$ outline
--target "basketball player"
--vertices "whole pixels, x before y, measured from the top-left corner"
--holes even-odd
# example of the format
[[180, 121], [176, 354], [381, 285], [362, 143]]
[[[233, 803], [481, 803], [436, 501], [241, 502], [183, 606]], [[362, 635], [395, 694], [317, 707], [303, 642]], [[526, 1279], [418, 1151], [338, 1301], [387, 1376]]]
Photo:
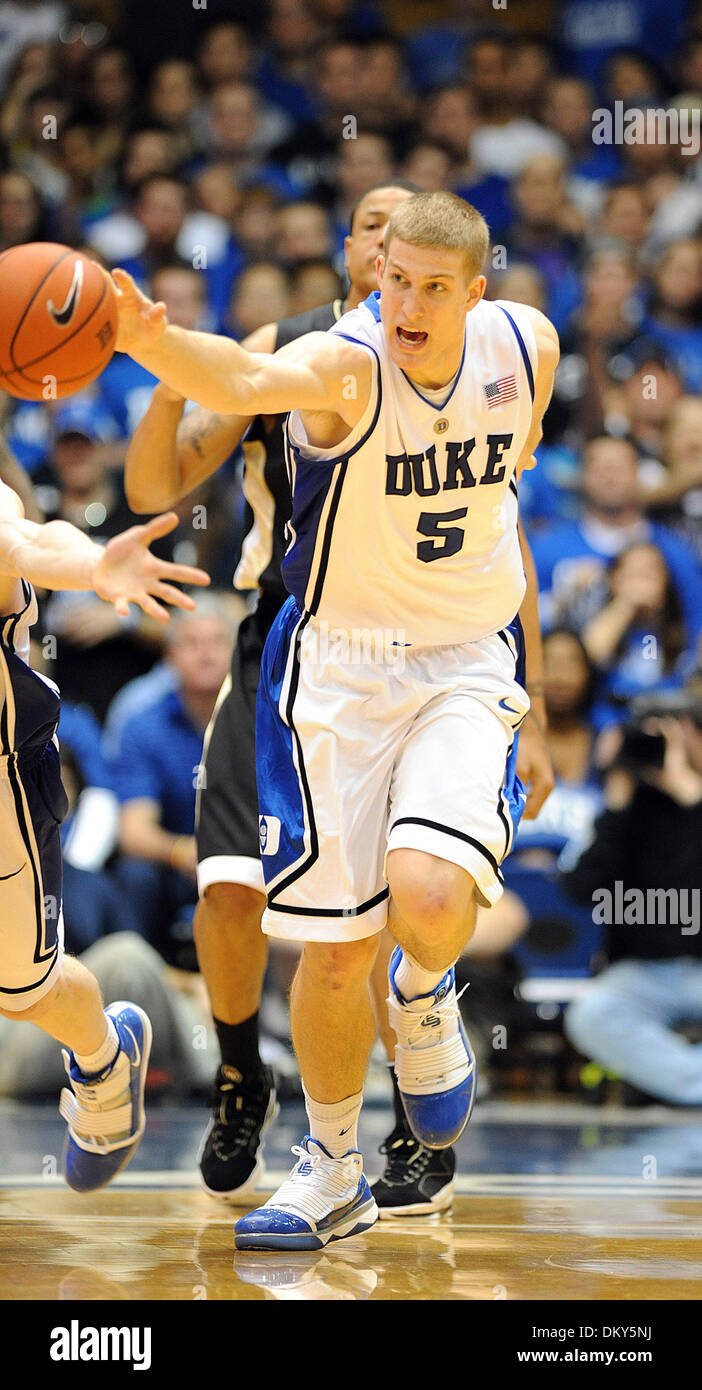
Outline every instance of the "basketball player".
[[503, 892], [499, 863], [509, 850], [526, 795], [516, 773], [516, 733], [529, 708], [520, 613], [526, 585], [517, 529], [516, 477], [532, 458], [553, 383], [559, 348], [554, 328], [536, 309], [484, 300], [488, 230], [479, 212], [452, 194], [438, 193], [408, 197], [392, 213], [377, 266], [380, 289], [325, 334], [309, 334], [271, 356], [252, 354], [233, 342], [167, 326], [163, 305], [144, 306], [127, 275], [115, 272], [121, 300], [118, 344], [179, 392], [220, 413], [291, 411], [286, 428], [293, 483], [293, 512], [283, 574], [291, 594], [271, 627], [262, 662], [256, 730], [260, 835], [267, 891], [264, 932], [305, 943], [291, 996], [291, 1022], [310, 1123], [291, 1176], [265, 1205], [236, 1223], [238, 1249], [312, 1249], [368, 1229], [379, 1215], [356, 1147], [363, 1081], [374, 1030], [367, 983], [385, 921], [398, 944], [390, 962], [390, 1021], [397, 1040], [394, 1069], [410, 1127], [421, 1144], [438, 1150], [454, 1143], [467, 1123], [475, 1096], [475, 1063], [458, 1009], [453, 968], [473, 929], [478, 902], [490, 906]]
[[69, 1125], [64, 1167], [69, 1186], [81, 1192], [101, 1187], [129, 1162], [141, 1139], [145, 1124], [143, 1096], [151, 1039], [150, 1020], [141, 1009], [125, 1001], [104, 1008], [97, 981], [79, 961], [63, 954], [60, 824], [67, 810], [56, 736], [60, 704], [57, 686], [28, 667], [29, 634], [38, 612], [32, 584], [49, 589], [92, 590], [126, 617], [132, 601], [154, 618], [167, 622], [168, 613], [159, 600], [188, 610], [195, 607], [193, 600], [173, 587], [173, 580], [201, 586], [210, 582], [202, 571], [160, 560], [149, 551], [149, 543], [172, 530], [179, 519], [171, 513], [113, 537], [104, 548], [64, 521], [41, 524], [26, 520], [19, 494], [0, 482], [0, 1011], [6, 1018], [30, 1021], [63, 1044], [70, 1089], [63, 1090], [59, 1109]]
[[[262, 1137], [276, 1110], [273, 1076], [260, 1059], [258, 1014], [267, 955], [261, 920], [265, 901], [259, 842], [254, 750], [255, 702], [262, 652], [269, 627], [288, 596], [280, 570], [292, 502], [283, 443], [284, 416], [250, 419], [219, 415], [201, 407], [183, 416], [184, 399], [160, 384], [130, 443], [125, 466], [125, 486], [132, 509], [152, 512], [177, 503], [220, 467], [249, 429], [243, 448], [245, 461], [244, 488], [254, 519], [235, 578], [236, 588], [260, 591], [255, 612], [240, 625], [231, 671], [206, 740], [204, 785], [199, 792], [197, 822], [199, 903], [194, 924], [199, 963], [208, 988], [222, 1059], [215, 1078], [213, 1116], [197, 1157], [205, 1190], [232, 1203], [244, 1202], [262, 1176]], [[347, 298], [255, 331], [242, 344], [249, 352], [272, 352], [308, 332], [328, 329], [377, 287], [376, 262], [390, 213], [418, 187], [400, 182], [369, 189], [352, 213], [344, 255], [350, 283]], [[452, 1148], [438, 1152], [420, 1146], [408, 1128], [393, 1073], [395, 1126], [382, 1147], [387, 1154], [385, 1172], [373, 1191], [382, 1212], [424, 1215], [450, 1205], [455, 1162]], [[387, 1026], [387, 961], [380, 952], [372, 980], [381, 1038], [391, 1062], [396, 1041]]]

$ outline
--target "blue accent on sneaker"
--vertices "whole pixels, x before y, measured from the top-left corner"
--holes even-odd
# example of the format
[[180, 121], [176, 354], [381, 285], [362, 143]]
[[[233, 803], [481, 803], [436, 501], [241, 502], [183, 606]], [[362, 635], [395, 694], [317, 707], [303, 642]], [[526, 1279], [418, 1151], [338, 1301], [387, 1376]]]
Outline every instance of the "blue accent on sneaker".
[[[336, 1207], [326, 1216], [315, 1222], [305, 1219], [282, 1207], [265, 1205], [251, 1212], [236, 1223], [234, 1244], [237, 1250], [320, 1250], [327, 1244], [368, 1230], [378, 1220], [378, 1210], [365, 1176], [361, 1175], [356, 1191], [351, 1199], [341, 1207]], [[314, 1165], [302, 1160], [293, 1171], [300, 1176], [308, 1176]], [[319, 1140], [313, 1140], [314, 1144], [328, 1157], [332, 1157]], [[306, 1151], [311, 1136], [305, 1136], [300, 1147]]]
[[104, 1186], [129, 1163], [139, 1144], [145, 1128], [144, 1093], [152, 1036], [150, 1020], [143, 1010], [126, 1001], [118, 1001], [104, 1011], [114, 1024], [119, 1042], [119, 1050], [115, 1059], [105, 1071], [96, 1077], [87, 1077], [81, 1073], [71, 1052], [69, 1073], [71, 1080], [83, 1085], [98, 1085], [109, 1077], [121, 1053], [126, 1055], [129, 1061], [129, 1086], [131, 1105], [131, 1138], [118, 1147], [102, 1153], [95, 1149], [84, 1148], [73, 1136], [69, 1128], [64, 1153], [65, 1175], [68, 1185], [76, 1191], [92, 1191]]
[[[455, 1144], [468, 1123], [474, 1105], [477, 1082], [476, 1060], [461, 1019], [459, 1023], [459, 1032], [465, 1051], [467, 1065], [472, 1066], [469, 1075], [451, 1089], [423, 1094], [416, 1094], [400, 1091], [403, 1107], [411, 1130], [417, 1140], [429, 1149], [443, 1149]], [[455, 986], [455, 972], [451, 966], [433, 994], [419, 995], [414, 998], [427, 998], [429, 1010], [432, 1003], [439, 1004]], [[393, 950], [389, 966], [389, 984], [400, 1004], [407, 1003], [394, 980], [402, 955], [400, 946]]]

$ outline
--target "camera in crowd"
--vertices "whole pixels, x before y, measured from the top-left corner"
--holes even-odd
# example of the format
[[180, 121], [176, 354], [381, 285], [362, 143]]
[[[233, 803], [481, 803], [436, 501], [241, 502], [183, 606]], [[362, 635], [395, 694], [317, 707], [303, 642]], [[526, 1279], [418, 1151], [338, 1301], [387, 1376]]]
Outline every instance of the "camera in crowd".
[[696, 680], [693, 687], [662, 693], [640, 696], [630, 701], [628, 706], [630, 718], [623, 727], [622, 743], [615, 760], [616, 765], [637, 773], [649, 770], [663, 769], [666, 747], [665, 733], [651, 728], [651, 721], [672, 718], [687, 718], [702, 732], [702, 685]]

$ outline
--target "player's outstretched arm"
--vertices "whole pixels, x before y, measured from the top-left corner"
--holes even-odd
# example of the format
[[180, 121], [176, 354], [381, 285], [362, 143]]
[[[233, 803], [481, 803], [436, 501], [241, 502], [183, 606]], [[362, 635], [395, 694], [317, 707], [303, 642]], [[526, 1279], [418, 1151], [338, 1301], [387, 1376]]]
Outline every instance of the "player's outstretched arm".
[[[185, 399], [164, 384], [159, 382], [147, 410], [130, 440], [125, 461], [125, 492], [131, 509], [138, 513], [158, 512], [173, 506], [208, 479], [230, 456], [243, 437], [252, 417], [219, 414], [200, 405], [183, 417]], [[274, 351], [277, 334], [277, 324], [267, 324], [243, 341], [242, 345], [247, 351], [269, 353]]]
[[173, 586], [178, 583], [201, 586], [209, 584], [209, 577], [202, 570], [161, 560], [149, 550], [151, 542], [169, 533], [178, 523], [177, 514], [171, 513], [157, 517], [144, 526], [136, 526], [111, 539], [104, 548], [98, 545], [69, 523], [60, 521], [38, 524], [24, 519], [21, 500], [12, 490], [0, 483], [0, 611], [8, 611], [7, 604], [16, 587], [16, 580], [21, 577], [39, 587], [55, 590], [92, 590], [100, 597], [112, 603], [120, 616], [128, 616], [130, 602], [136, 603], [153, 618], [165, 623], [169, 615], [163, 603], [190, 610], [195, 608], [194, 600]]
[[362, 414], [370, 395], [371, 367], [366, 351], [332, 335], [311, 332], [273, 355], [247, 352], [242, 346], [227, 338], [183, 329], [167, 323], [165, 306], [148, 300], [124, 271], [115, 270], [113, 277], [118, 292], [119, 322], [116, 346], [133, 357], [184, 398], [189, 398], [220, 414], [253, 415], [258, 413], [279, 414], [295, 409], [338, 415], [352, 426]]

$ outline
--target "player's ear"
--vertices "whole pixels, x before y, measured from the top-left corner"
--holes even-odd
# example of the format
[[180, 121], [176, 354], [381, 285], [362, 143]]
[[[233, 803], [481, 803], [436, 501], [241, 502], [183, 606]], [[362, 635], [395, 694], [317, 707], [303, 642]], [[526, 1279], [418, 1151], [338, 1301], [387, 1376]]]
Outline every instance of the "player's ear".
[[485, 275], [480, 275], [474, 277], [469, 283], [466, 293], [466, 312], [468, 312], [478, 304], [484, 295], [487, 285], [487, 281]]
[[349, 252], [352, 241], [351, 235], [347, 235], [344, 239], [344, 264], [346, 269], [348, 269], [348, 260]]
[[376, 273], [379, 286], [383, 283], [382, 282], [385, 264], [385, 254], [380, 252], [376, 258]]

